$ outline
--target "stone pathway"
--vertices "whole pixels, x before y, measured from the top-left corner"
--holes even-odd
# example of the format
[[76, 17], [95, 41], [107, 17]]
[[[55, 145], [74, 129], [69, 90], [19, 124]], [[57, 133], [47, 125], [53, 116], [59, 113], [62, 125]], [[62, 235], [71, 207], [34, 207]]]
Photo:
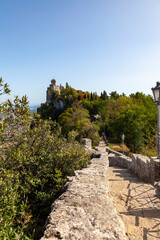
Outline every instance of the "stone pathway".
[[106, 145], [104, 141], [99, 141], [98, 150], [101, 152], [106, 152]]
[[112, 197], [118, 213], [122, 219], [125, 225], [126, 229], [126, 233], [129, 240], [155, 240], [160, 239], [160, 192], [152, 185], [144, 182], [138, 179], [130, 170], [117, 167], [109, 167], [109, 191]]

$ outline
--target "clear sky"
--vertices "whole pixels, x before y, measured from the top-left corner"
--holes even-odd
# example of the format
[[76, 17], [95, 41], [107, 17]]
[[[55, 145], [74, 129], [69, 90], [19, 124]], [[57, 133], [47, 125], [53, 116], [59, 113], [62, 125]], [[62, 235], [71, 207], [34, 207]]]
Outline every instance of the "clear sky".
[[123, 92], [128, 95], [137, 91], [141, 91], [147, 94], [151, 94], [151, 87], [155, 87], [156, 81], [160, 80], [160, 0], [0, 0], [0, 76], [9, 84], [12, 91], [11, 96], [16, 95], [27, 95], [31, 104], [38, 104], [45, 102], [46, 90], [52, 78], [56, 78], [58, 86], [60, 83], [64, 86], [67, 81], [72, 88], [97, 92], [99, 95], [101, 91], [106, 90], [108, 94], [112, 91]]

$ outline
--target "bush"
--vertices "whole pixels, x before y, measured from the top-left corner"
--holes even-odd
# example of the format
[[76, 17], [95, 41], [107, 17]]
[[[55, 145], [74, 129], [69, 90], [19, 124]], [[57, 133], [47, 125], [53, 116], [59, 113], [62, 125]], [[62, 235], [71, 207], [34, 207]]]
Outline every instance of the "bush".
[[21, 135], [16, 137], [16, 142], [7, 148], [6, 142], [4, 148], [2, 146], [2, 153], [0, 163], [1, 170], [0, 173], [0, 182], [1, 186], [0, 191], [0, 202], [1, 206], [0, 217], [0, 233], [1, 239], [40, 239], [40, 233], [37, 227], [42, 229], [44, 222], [50, 211], [50, 206], [53, 201], [62, 190], [63, 187], [66, 182], [66, 176], [74, 174], [74, 170], [85, 167], [89, 162], [89, 156], [80, 144], [71, 140], [69, 142], [61, 136], [61, 132], [59, 126], [51, 121], [46, 121], [38, 120], [33, 129], [27, 128]]
[[77, 105], [72, 108], [69, 108], [63, 113], [59, 116], [59, 122], [62, 127], [62, 132], [64, 135], [64, 136], [68, 137], [72, 131], [76, 132], [76, 140], [77, 140], [81, 143], [83, 138], [88, 138], [92, 140], [93, 145], [98, 145], [99, 136], [98, 129], [99, 131], [99, 127], [95, 124], [90, 122], [89, 114], [87, 110], [85, 109], [80, 105]]

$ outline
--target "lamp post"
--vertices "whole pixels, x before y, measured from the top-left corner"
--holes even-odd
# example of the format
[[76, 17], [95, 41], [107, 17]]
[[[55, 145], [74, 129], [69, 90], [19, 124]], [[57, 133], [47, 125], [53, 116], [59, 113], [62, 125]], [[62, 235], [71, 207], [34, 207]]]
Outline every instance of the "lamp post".
[[125, 135], [123, 133], [121, 137], [122, 137], [123, 150], [123, 155], [124, 153], [124, 143]]
[[105, 133], [105, 129], [106, 123], [105, 122], [103, 123], [104, 129], [104, 135]]
[[154, 99], [157, 105], [158, 109], [158, 114], [157, 129], [158, 129], [157, 134], [157, 158], [160, 159], [160, 82], [155, 83], [157, 84], [156, 87], [152, 88]]

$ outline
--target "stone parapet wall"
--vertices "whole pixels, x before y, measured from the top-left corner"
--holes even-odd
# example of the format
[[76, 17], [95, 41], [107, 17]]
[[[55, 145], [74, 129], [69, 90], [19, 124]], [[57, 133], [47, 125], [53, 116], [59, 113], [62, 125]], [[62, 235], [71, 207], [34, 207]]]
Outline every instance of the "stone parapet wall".
[[154, 183], [155, 178], [154, 176], [154, 172], [155, 170], [153, 164], [147, 156], [143, 156], [140, 154], [133, 154], [132, 157], [132, 168], [133, 172], [137, 174], [139, 178], [147, 182]]
[[83, 144], [85, 148], [91, 150], [92, 148], [92, 140], [91, 139], [83, 138]]
[[120, 153], [116, 152], [112, 150], [108, 150], [108, 148], [107, 147], [106, 151], [110, 152], [109, 157], [109, 165], [112, 166], [117, 166], [126, 168], [131, 169], [134, 173], [138, 175], [139, 178], [147, 182], [154, 183], [154, 181], [156, 181], [159, 174], [160, 168], [160, 164], [159, 159], [157, 162], [155, 158], [153, 158], [149, 159], [147, 156], [143, 156], [140, 154], [134, 154], [133, 153], [132, 158], [130, 158]]
[[110, 153], [109, 156], [109, 165], [112, 166], [117, 166], [125, 168], [132, 169], [132, 159], [122, 154], [118, 155], [116, 155], [112, 153]]
[[53, 203], [51, 212], [48, 218], [44, 235], [40, 240], [55, 240], [59, 239], [66, 240], [103, 240], [101, 239], [110, 240], [124, 240], [126, 239], [124, 226], [122, 221], [118, 216], [115, 208], [108, 192], [108, 165], [109, 165], [107, 153], [98, 152], [101, 158], [93, 158], [90, 165], [86, 168], [75, 172], [75, 176], [69, 179], [68, 186], [67, 190]]

